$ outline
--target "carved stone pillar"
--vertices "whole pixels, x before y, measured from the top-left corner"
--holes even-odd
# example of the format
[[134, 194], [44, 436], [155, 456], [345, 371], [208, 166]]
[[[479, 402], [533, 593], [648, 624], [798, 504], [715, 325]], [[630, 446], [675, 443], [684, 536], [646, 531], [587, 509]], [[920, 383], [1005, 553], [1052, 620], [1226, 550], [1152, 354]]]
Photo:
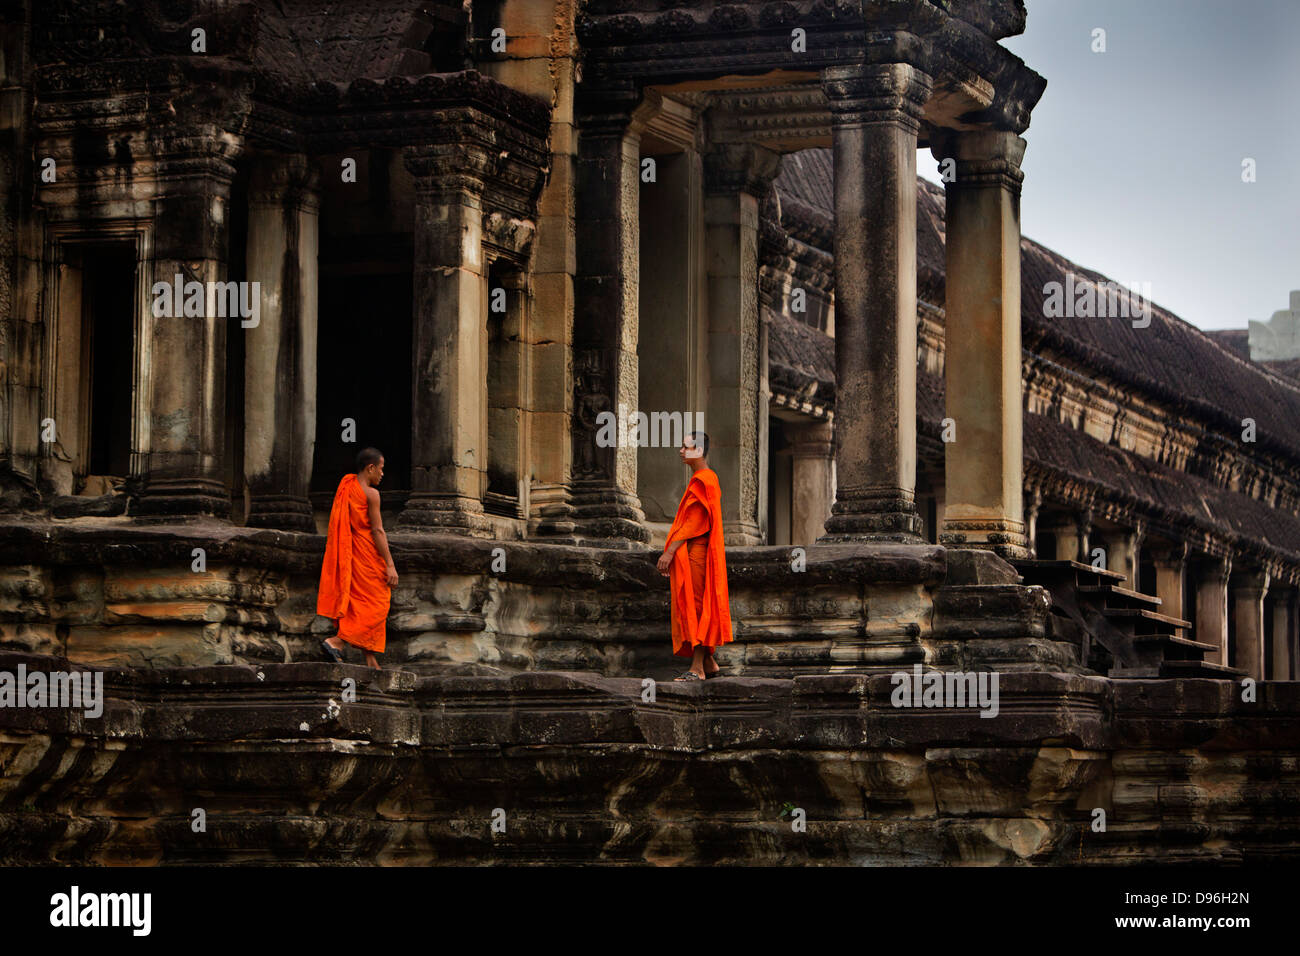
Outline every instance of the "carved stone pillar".
[[574, 535], [587, 543], [621, 547], [640, 547], [650, 540], [637, 491], [637, 447], [621, 441], [608, 448], [599, 439], [598, 417], [603, 413], [634, 413], [638, 405], [638, 288], [639, 274], [640, 124], [632, 119], [640, 98], [630, 90], [613, 92], [599, 99], [583, 99], [579, 105], [579, 142], [577, 172], [577, 275], [575, 279], [572, 506]]
[[258, 325], [231, 333], [246, 335], [245, 378], [245, 473], [250, 495], [248, 526], [314, 531], [315, 525], [308, 496], [316, 425], [316, 378], [318, 299], [318, 196], [315, 190], [317, 175], [305, 156], [266, 155], [257, 158], [249, 191], [247, 279], [260, 284], [261, 307]]
[[1201, 562], [1197, 568], [1196, 615], [1196, 640], [1214, 646], [1217, 650], [1206, 653], [1205, 659], [1212, 663], [1227, 664], [1228, 612], [1228, 599], [1227, 586], [1232, 564], [1231, 558], [1215, 558]]
[[1029, 556], [1022, 502], [1023, 489], [1019, 200], [1023, 176], [1020, 165], [1026, 146], [1024, 139], [1009, 131], [981, 130], [969, 132], [940, 131], [931, 150], [937, 159], [955, 159], [955, 179], [946, 184], [946, 256], [945, 409], [957, 428], [954, 441], [944, 443], [946, 499], [940, 541], [947, 546], [990, 549], [1011, 559]]
[[1187, 548], [1185, 542], [1171, 548], [1154, 549], [1150, 552], [1156, 575], [1156, 595], [1161, 601], [1160, 613], [1180, 619], [1184, 616], [1185, 577], [1187, 560]]
[[836, 496], [824, 541], [887, 540], [921, 543], [921, 521], [915, 506], [916, 446], [916, 156], [919, 119], [931, 88], [931, 78], [907, 64], [829, 68], [821, 79], [831, 109], [834, 151], [836, 362]]
[[492, 162], [485, 149], [455, 145], [406, 147], [404, 161], [415, 177], [413, 335], [412, 492], [398, 522], [399, 526], [475, 535], [489, 535], [492, 528], [483, 514], [482, 501], [486, 488], [487, 444], [486, 359], [486, 266], [482, 246], [482, 193]]
[[1272, 647], [1270, 680], [1293, 680], [1294, 653], [1292, 625], [1297, 593], [1294, 587], [1272, 589], [1273, 618], [1272, 623]]
[[760, 450], [766, 443], [767, 416], [766, 393], [760, 388], [766, 356], [762, 341], [758, 302], [758, 202], [780, 171], [781, 156], [761, 147], [750, 145], [726, 145], [704, 155], [708, 325], [708, 402], [704, 426], [711, 440], [709, 460], [723, 487], [723, 521], [728, 544], [753, 545], [762, 543], [760, 511]]
[[161, 288], [198, 282], [204, 290], [202, 315], [177, 314], [174, 298], [169, 314], [153, 316], [147, 350], [151, 380], [146, 419], [141, 430], [141, 487], [132, 515], [144, 522], [229, 516], [230, 493], [225, 480], [225, 433], [226, 335], [243, 333], [239, 315], [228, 315], [231, 300], [212, 283], [226, 283], [230, 189], [239, 141], [217, 126], [201, 125], [189, 131], [154, 130], [158, 178], [166, 183], [166, 194], [155, 202], [154, 245], [147, 268], [156, 306]]
[[793, 461], [791, 542], [798, 545], [814, 544], [823, 534], [833, 500], [832, 462], [833, 458], [833, 431], [830, 423], [818, 423], [800, 427], [786, 426], [785, 434], [791, 439]]
[[1027, 544], [1031, 558], [1037, 558], [1037, 529], [1038, 515], [1043, 501], [1040, 489], [1034, 488], [1026, 502], [1026, 532]]
[[1091, 510], [1086, 509], [1073, 516], [1073, 518], [1053, 528], [1056, 542], [1056, 550], [1055, 559], [1060, 560], [1070, 560], [1090, 563], [1089, 543], [1092, 515]]
[[[538, 200], [537, 227], [529, 280], [533, 298], [529, 315], [532, 385], [529, 442], [525, 475], [531, 481], [529, 535], [571, 536], [574, 530], [569, 481], [572, 471], [573, 427], [572, 334], [574, 319], [574, 275], [576, 271], [575, 188], [578, 140], [572, 102], [573, 62], [564, 58], [553, 61], [543, 58], [522, 62], [550, 81], [549, 68], [560, 65], [561, 95], [551, 115], [550, 169]], [[521, 61], [498, 61], [503, 68], [519, 68]], [[510, 15], [528, 16], [523, 11], [512, 10]]]
[[1137, 591], [1141, 541], [1144, 535], [1144, 528], [1140, 523], [1136, 528], [1119, 530], [1106, 535], [1107, 566], [1109, 570], [1125, 574], [1126, 578], [1124, 586]]
[[1263, 663], [1264, 633], [1263, 605], [1269, 584], [1269, 575], [1263, 571], [1235, 574], [1232, 579], [1232, 594], [1235, 629], [1235, 659], [1230, 663], [1245, 672], [1247, 676], [1260, 680], [1264, 680]]

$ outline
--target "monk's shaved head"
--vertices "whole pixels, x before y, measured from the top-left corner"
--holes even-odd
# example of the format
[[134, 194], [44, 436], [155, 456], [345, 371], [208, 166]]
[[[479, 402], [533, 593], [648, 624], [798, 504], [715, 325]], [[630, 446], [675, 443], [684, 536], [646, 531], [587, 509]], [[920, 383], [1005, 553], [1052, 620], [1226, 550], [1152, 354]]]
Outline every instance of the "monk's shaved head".
[[356, 459], [357, 471], [359, 473], [363, 471], [369, 466], [373, 464], [378, 464], [383, 460], [384, 456], [377, 448], [371, 447], [367, 447], [359, 452]]
[[710, 441], [707, 433], [700, 431], [690, 433], [687, 437], [695, 448], [700, 450], [701, 456], [707, 458], [709, 451], [709, 447]]

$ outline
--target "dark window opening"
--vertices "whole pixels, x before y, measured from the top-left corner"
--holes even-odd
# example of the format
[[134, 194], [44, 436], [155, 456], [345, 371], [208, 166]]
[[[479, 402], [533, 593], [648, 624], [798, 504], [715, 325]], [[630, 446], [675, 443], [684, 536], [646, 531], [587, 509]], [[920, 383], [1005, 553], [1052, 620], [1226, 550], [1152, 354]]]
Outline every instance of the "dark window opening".
[[1047, 560], [1054, 560], [1057, 556], [1057, 539], [1055, 533], [1045, 531], [1036, 533], [1035, 548], [1036, 559]]
[[87, 246], [79, 250], [83, 266], [82, 308], [84, 361], [88, 371], [85, 387], [89, 399], [86, 425], [88, 434], [84, 477], [88, 475], [125, 478], [130, 472], [136, 292], [136, 256], [133, 242], [117, 242]]
[[1156, 570], [1153, 562], [1144, 560], [1139, 562], [1136, 590], [1144, 594], [1155, 595], [1157, 590], [1156, 581]]
[[[345, 474], [354, 471], [357, 452], [372, 445], [385, 455], [385, 478], [381, 490], [386, 494], [411, 489], [412, 369], [412, 272], [323, 276], [320, 280], [317, 386], [317, 425], [311, 491], [332, 494]], [[355, 434], [345, 435], [345, 419], [353, 420]]]
[[768, 490], [767, 545], [793, 545], [793, 457], [790, 451], [791, 446], [781, 419], [769, 416], [768, 453]]
[[483, 506], [487, 512], [510, 517], [522, 517], [521, 484], [524, 477], [524, 457], [522, 448], [524, 408], [523, 296], [519, 288], [518, 275], [498, 266], [489, 266], [487, 316], [487, 379], [486, 384], [488, 436], [487, 474], [488, 484]]

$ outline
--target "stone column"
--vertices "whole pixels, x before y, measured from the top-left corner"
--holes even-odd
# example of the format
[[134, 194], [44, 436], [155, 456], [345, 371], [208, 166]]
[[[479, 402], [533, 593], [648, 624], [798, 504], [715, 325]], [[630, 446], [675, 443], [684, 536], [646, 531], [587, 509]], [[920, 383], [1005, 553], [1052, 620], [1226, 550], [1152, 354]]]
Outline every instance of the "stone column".
[[1230, 558], [1215, 558], [1199, 563], [1196, 599], [1196, 640], [1214, 646], [1217, 650], [1206, 653], [1205, 659], [1211, 663], [1228, 664], [1227, 644], [1228, 630], [1227, 624], [1228, 606], [1227, 585], [1232, 563]]
[[1090, 564], [1089, 541], [1092, 514], [1089, 509], [1076, 514], [1072, 519], [1052, 529], [1056, 540], [1056, 559], [1078, 561]]
[[579, 139], [577, 174], [577, 273], [574, 284], [573, 374], [574, 378], [572, 499], [575, 536], [589, 544], [640, 548], [650, 539], [637, 491], [637, 448], [629, 443], [603, 448], [596, 419], [604, 412], [632, 414], [638, 409], [638, 324], [640, 160], [640, 121], [633, 118], [641, 97], [632, 90], [616, 90], [597, 97], [584, 97], [578, 105]]
[[318, 176], [305, 156], [266, 155], [257, 157], [249, 190], [247, 280], [260, 283], [260, 316], [256, 327], [232, 329], [232, 334], [245, 334], [245, 473], [250, 495], [248, 526], [315, 531], [309, 491], [316, 423], [316, 388], [318, 297], [318, 196], [315, 189]]
[[225, 480], [225, 427], [226, 341], [232, 323], [239, 332], [240, 317], [217, 314], [228, 310], [229, 297], [217, 295], [213, 284], [226, 282], [230, 188], [234, 173], [233, 161], [239, 150], [237, 139], [214, 126], [202, 125], [183, 135], [173, 130], [154, 130], [158, 177], [167, 190], [155, 202], [152, 257], [146, 265], [151, 295], [157, 305], [160, 289], [197, 282], [204, 289], [202, 314], [176, 313], [174, 300], [169, 314], [151, 317], [145, 350], [150, 378], [148, 410], [139, 433], [141, 453], [141, 489], [132, 513], [139, 521], [158, 522], [230, 515], [230, 493]]
[[[532, 74], [523, 86], [509, 73], [499, 78], [516, 88], [551, 89], [557, 81], [561, 90], [553, 107], [550, 140], [550, 171], [540, 194], [530, 282], [533, 298], [529, 316], [532, 381], [532, 407], [526, 475], [531, 481], [529, 535], [572, 535], [574, 527], [569, 484], [572, 467], [573, 384], [570, 377], [576, 264], [575, 207], [575, 178], [578, 140], [573, 109], [574, 61], [563, 58], [542, 57], [523, 61], [495, 61], [498, 69]], [[502, 16], [527, 15], [515, 7], [508, 12], [502, 5]], [[478, 68], [487, 71], [486, 62]]]
[[1141, 525], [1133, 529], [1123, 529], [1106, 535], [1107, 569], [1125, 574], [1126, 578], [1124, 585], [1130, 589], [1137, 590], [1141, 542], [1145, 529]]
[[1273, 603], [1271, 673], [1271, 680], [1291, 680], [1293, 663], [1292, 627], [1291, 623], [1296, 602], [1296, 588], [1272, 588]]
[[763, 543], [760, 514], [760, 456], [767, 426], [766, 397], [760, 387], [763, 359], [758, 302], [758, 203], [780, 171], [781, 156], [762, 147], [741, 144], [718, 147], [704, 156], [707, 277], [708, 402], [704, 426], [710, 437], [710, 465], [718, 475], [723, 489], [723, 521], [728, 544], [755, 545]]
[[487, 413], [486, 394], [486, 265], [482, 247], [482, 192], [491, 166], [486, 151], [466, 145], [406, 147], [404, 159], [415, 178], [413, 336], [412, 492], [398, 522], [400, 527], [433, 529], [460, 534], [489, 535], [492, 529], [481, 508], [486, 485]]
[[792, 427], [787, 423], [785, 433], [791, 440], [793, 461], [791, 542], [798, 545], [814, 544], [824, 533], [826, 520], [829, 516], [833, 500], [832, 464], [833, 448], [833, 431], [830, 423], [817, 423], [801, 427]]
[[1021, 307], [1019, 202], [1023, 176], [1020, 165], [1027, 143], [1013, 132], [993, 130], [954, 132], [943, 130], [935, 138], [932, 149], [937, 160], [954, 159], [956, 179], [946, 184], [946, 255], [945, 410], [956, 426], [955, 440], [945, 443], [946, 502], [939, 542], [952, 547], [972, 547], [992, 550], [1008, 558], [1029, 557], [1023, 510]]
[[1031, 492], [1026, 503], [1026, 530], [1027, 546], [1032, 558], [1038, 558], [1036, 542], [1038, 514], [1041, 508], [1042, 500], [1041, 491], [1035, 487]]
[[1233, 610], [1235, 626], [1235, 659], [1230, 663], [1256, 680], [1264, 680], [1263, 664], [1264, 630], [1263, 606], [1269, 583], [1269, 575], [1263, 571], [1252, 571], [1233, 576], [1232, 583]]
[[916, 151], [920, 117], [931, 88], [931, 78], [907, 64], [834, 67], [823, 71], [822, 83], [831, 109], [834, 154], [836, 361], [836, 496], [824, 541], [887, 540], [921, 543], [921, 522], [915, 506], [916, 444]]
[[1160, 613], [1181, 619], [1184, 615], [1184, 601], [1187, 548], [1185, 543], [1181, 543], [1172, 548], [1152, 549], [1151, 554], [1156, 574], [1156, 595], [1161, 601]]

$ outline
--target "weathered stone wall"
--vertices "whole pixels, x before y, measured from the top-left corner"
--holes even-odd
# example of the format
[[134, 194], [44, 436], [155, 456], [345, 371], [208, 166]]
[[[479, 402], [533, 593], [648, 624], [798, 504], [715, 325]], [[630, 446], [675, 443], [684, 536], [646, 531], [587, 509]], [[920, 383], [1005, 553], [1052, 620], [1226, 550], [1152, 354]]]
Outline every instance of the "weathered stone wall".
[[[429, 677], [312, 663], [110, 672], [104, 713], [97, 721], [68, 710], [0, 709], [0, 862], [190, 863], [194, 862], [806, 864], [1103, 864], [1296, 858], [1300, 840], [1300, 684], [1261, 683], [1257, 702], [1246, 703], [1234, 684], [1217, 681], [1121, 681], [1057, 674], [1002, 674], [999, 713], [894, 708], [888, 676], [829, 675], [780, 680], [736, 678], [693, 685], [660, 683], [647, 701], [641, 681], [572, 673]], [[64, 666], [51, 659], [2, 653], [0, 671]], [[791, 807], [806, 813], [806, 833], [781, 816]], [[343, 680], [356, 681], [356, 702], [343, 699]], [[504, 812], [504, 833], [490, 828], [497, 810]], [[1092, 829], [1098, 808], [1105, 812], [1105, 832]], [[197, 808], [205, 813], [205, 831], [192, 828]]]
[[[217, 523], [143, 528], [121, 518], [6, 524], [0, 534], [0, 648], [65, 656], [80, 663], [137, 668], [317, 660], [329, 623], [313, 613], [325, 539], [319, 535], [237, 528]], [[722, 658], [733, 672], [778, 677], [839, 671], [880, 671], [924, 661], [945, 667], [1077, 670], [1074, 649], [1047, 634], [1049, 601], [1043, 589], [1019, 585], [1015, 571], [991, 554], [947, 550], [941, 547], [866, 544], [783, 548], [732, 548], [727, 553], [736, 642]], [[417, 533], [393, 533], [390, 539], [401, 578], [393, 596], [385, 661], [426, 672], [473, 664], [504, 672], [520, 670], [589, 670], [611, 676], [669, 676], [681, 665], [671, 657], [667, 583], [654, 569], [655, 554]]]

